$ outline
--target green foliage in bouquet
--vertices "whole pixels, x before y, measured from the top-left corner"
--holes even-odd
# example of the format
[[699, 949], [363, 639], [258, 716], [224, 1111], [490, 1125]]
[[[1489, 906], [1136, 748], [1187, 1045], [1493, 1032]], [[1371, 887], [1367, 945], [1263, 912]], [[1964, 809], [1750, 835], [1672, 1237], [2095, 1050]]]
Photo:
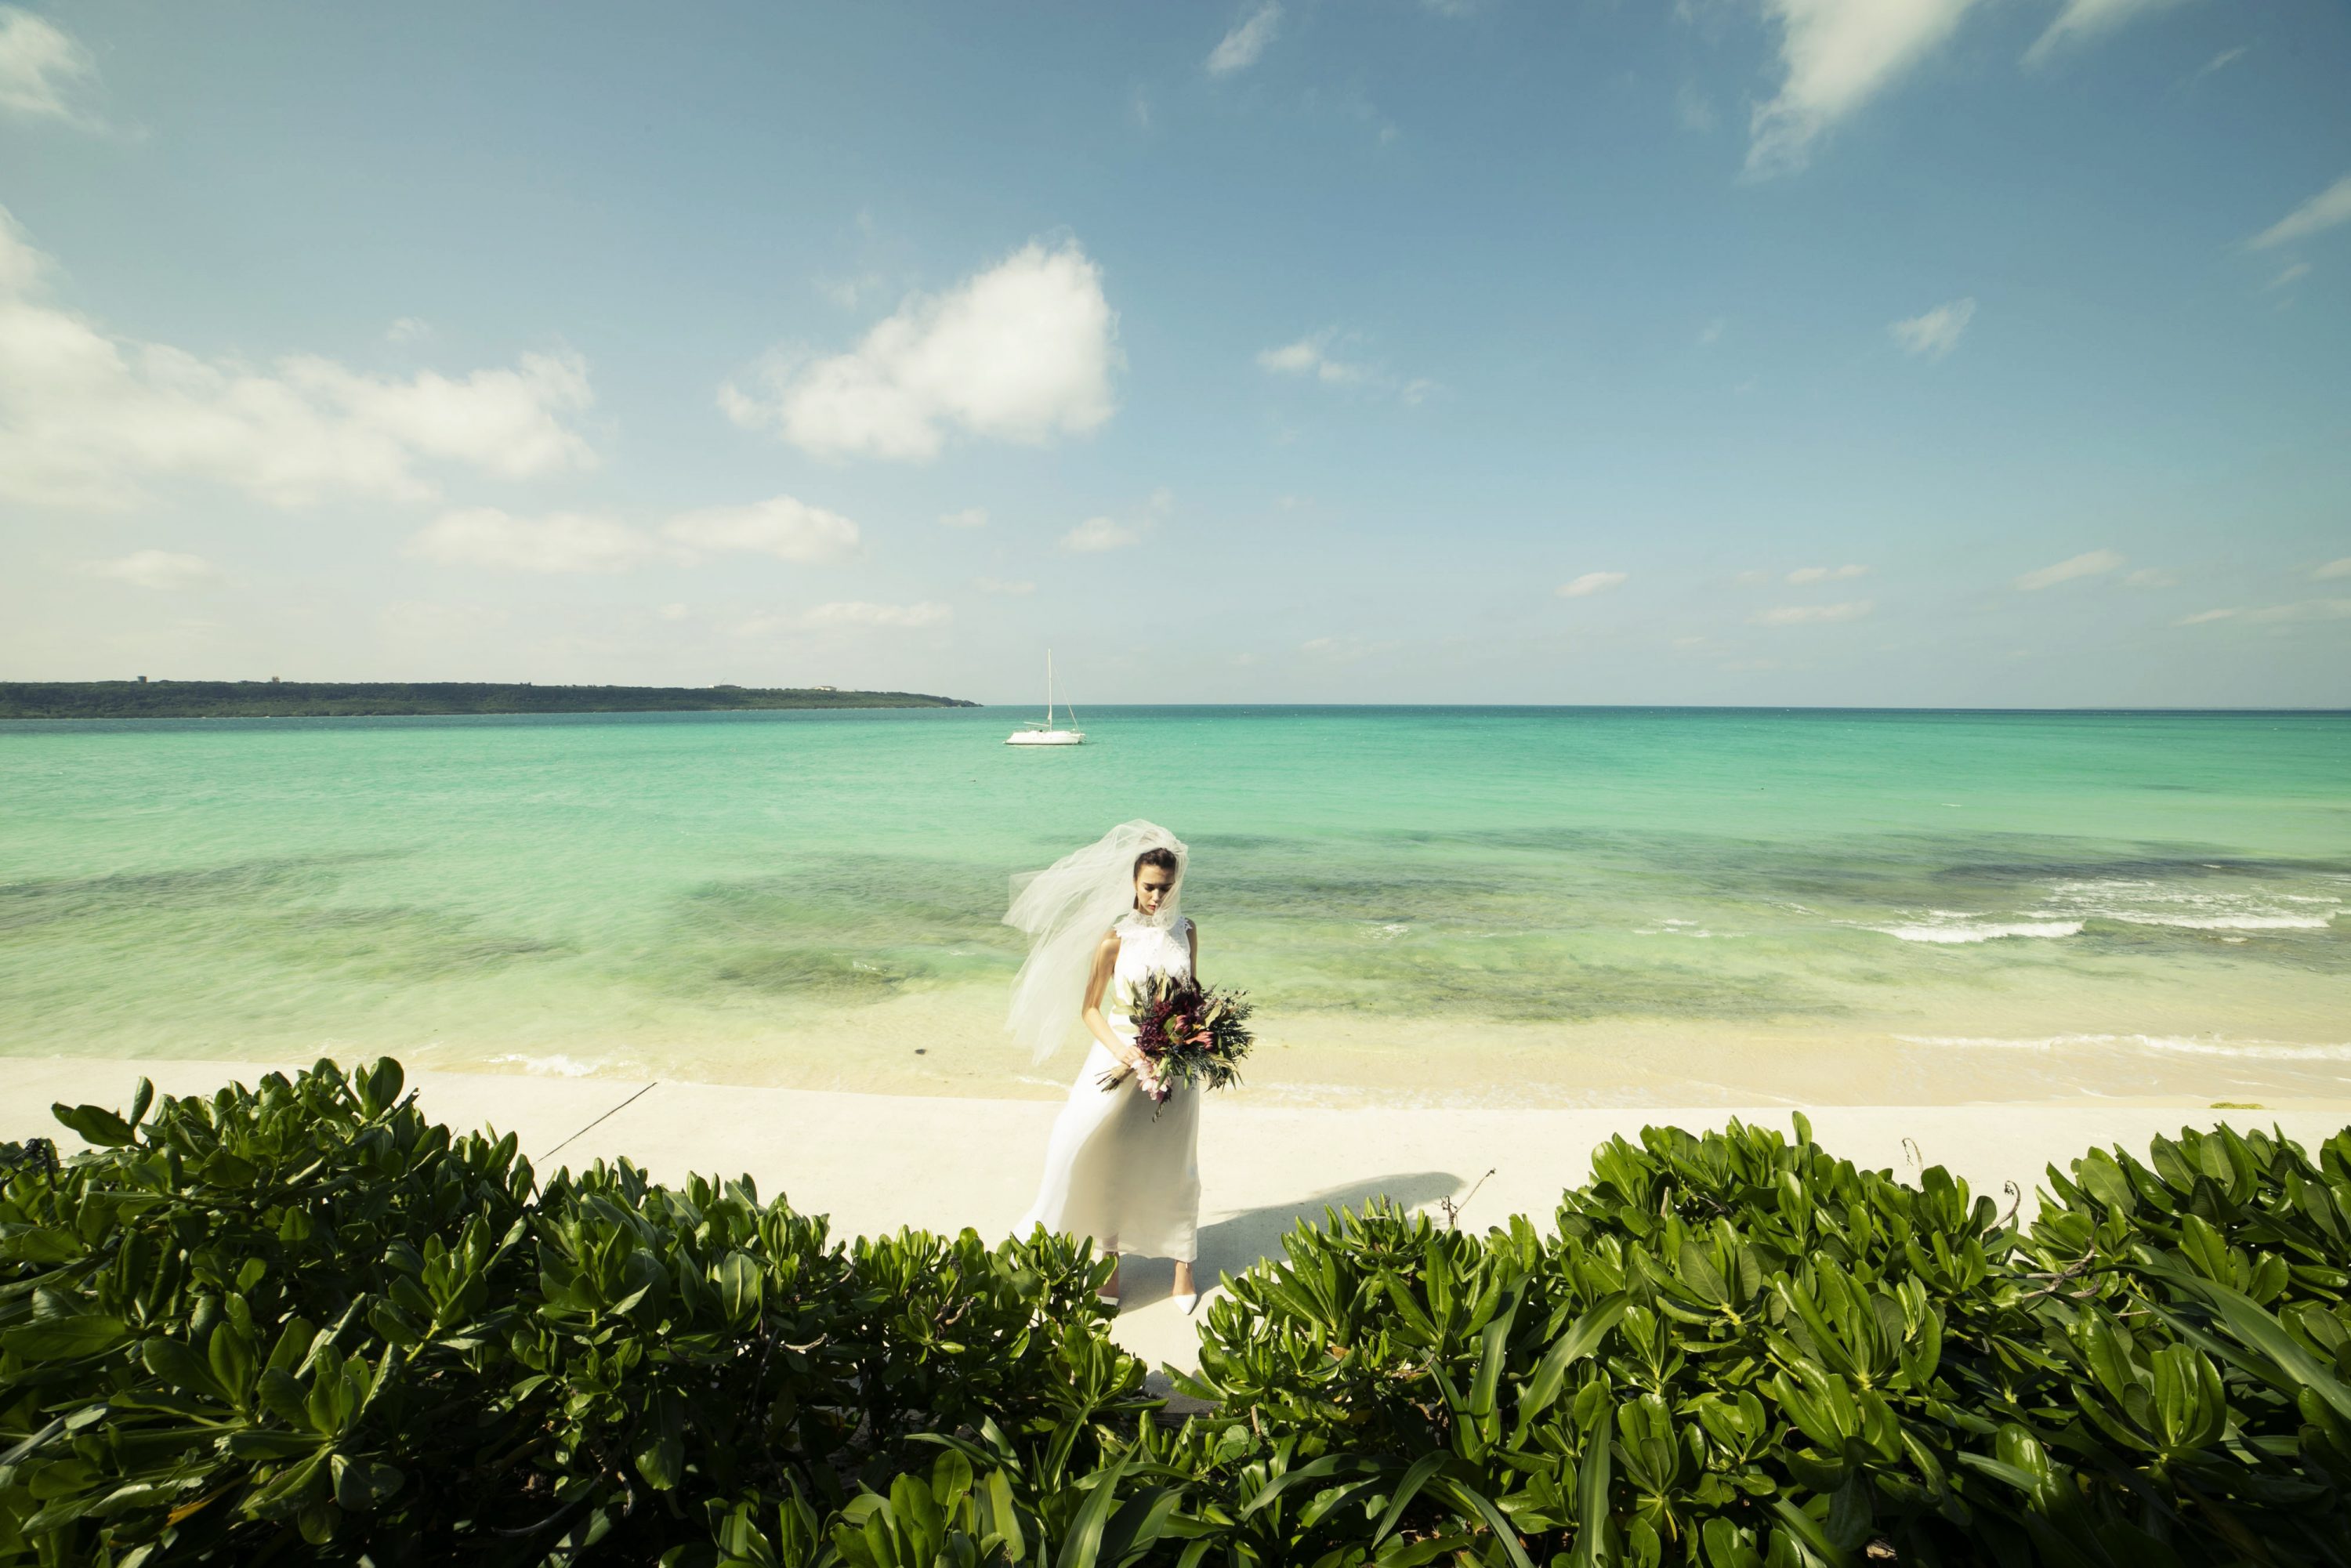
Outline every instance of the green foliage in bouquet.
[[1138, 989], [1131, 1017], [1136, 1031], [1134, 1042], [1165, 1087], [1186, 1086], [1206, 1090], [1228, 1088], [1239, 1081], [1238, 1062], [1248, 1055], [1255, 1040], [1247, 1022], [1254, 1009], [1242, 992], [1205, 986], [1188, 975], [1176, 977], [1160, 970], [1150, 975]]
[[934, 1465], [922, 1434], [987, 1426], [1090, 1465], [1105, 1423], [1134, 1407], [1143, 1370], [1105, 1339], [1092, 1291], [1109, 1266], [1062, 1238], [1002, 1245], [912, 1232], [841, 1246], [818, 1219], [759, 1199], [747, 1181], [658, 1187], [625, 1162], [538, 1184], [511, 1137], [453, 1136], [421, 1117], [388, 1061], [348, 1076], [331, 1064], [206, 1098], [161, 1101], [143, 1083], [130, 1113], [59, 1106], [58, 1116], [102, 1150], [55, 1175], [26, 1170], [0, 1187], [0, 1563], [366, 1563], [717, 1562], [719, 1536], [738, 1506], [809, 1518], [891, 1489], [903, 1471]]

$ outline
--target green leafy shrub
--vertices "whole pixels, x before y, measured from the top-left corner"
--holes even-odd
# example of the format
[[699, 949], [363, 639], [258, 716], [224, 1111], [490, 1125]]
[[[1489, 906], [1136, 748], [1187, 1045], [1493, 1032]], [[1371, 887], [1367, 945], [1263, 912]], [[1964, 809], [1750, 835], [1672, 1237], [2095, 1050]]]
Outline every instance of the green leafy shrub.
[[538, 1185], [511, 1137], [456, 1136], [421, 1117], [390, 1061], [347, 1076], [334, 1067], [155, 1106], [144, 1083], [130, 1114], [59, 1107], [59, 1117], [104, 1149], [54, 1176], [23, 1173], [0, 1190], [0, 1561], [138, 1562], [562, 1562], [593, 1545], [611, 1562], [644, 1562], [707, 1535], [706, 1504], [750, 1495], [834, 1509], [936, 1455], [913, 1437], [981, 1420], [1082, 1434], [1134, 1402], [1142, 1368], [1106, 1342], [1092, 1287], [1106, 1267], [1062, 1239], [1000, 1246], [914, 1232], [839, 1246], [822, 1221], [758, 1199], [747, 1181], [657, 1187], [626, 1162]]
[[2157, 1142], [2151, 1165], [2094, 1150], [2024, 1231], [1937, 1168], [1914, 1188], [1826, 1155], [1799, 1115], [1795, 1139], [1740, 1125], [1702, 1137], [1660, 1128], [1600, 1148], [1591, 1186], [1565, 1195], [1552, 1237], [1520, 1220], [1477, 1239], [1381, 1208], [1292, 1233], [1284, 1260], [1252, 1269], [1209, 1313], [1192, 1392], [1218, 1402], [1222, 1447], [1203, 1484], [1253, 1455], [1280, 1459], [1312, 1499], [1255, 1561], [1310, 1561], [1357, 1548], [1397, 1563], [1459, 1551], [1486, 1563], [1841, 1564], [1873, 1552], [1902, 1562], [2132, 1564], [2351, 1562], [2351, 1328], [2344, 1268], [2351, 1228], [2351, 1133], [2329, 1141], [2315, 1162], [2286, 1140], [2221, 1131]]
[[2220, 1130], [2074, 1160], [2029, 1224], [1933, 1168], [1914, 1187], [1766, 1128], [1611, 1139], [1545, 1232], [1521, 1218], [1479, 1237], [1383, 1206], [1300, 1228], [1209, 1310], [1189, 1390], [1215, 1408], [1175, 1428], [1150, 1418], [1138, 1364], [1110, 1343], [1092, 1291], [1108, 1266], [1064, 1238], [1002, 1243], [910, 1233], [848, 1243], [743, 1182], [655, 1186], [627, 1163], [538, 1181], [509, 1139], [455, 1135], [420, 1117], [389, 1061], [347, 1076], [331, 1066], [201, 1099], [58, 1110], [99, 1152], [10, 1176], [0, 1193], [0, 1563], [655, 1563], [677, 1568], [1120, 1568], [1123, 1565], [1695, 1564], [1706, 1568], [2042, 1563], [2084, 1568], [2351, 1563], [2351, 1132], [2310, 1155], [2281, 1137]]

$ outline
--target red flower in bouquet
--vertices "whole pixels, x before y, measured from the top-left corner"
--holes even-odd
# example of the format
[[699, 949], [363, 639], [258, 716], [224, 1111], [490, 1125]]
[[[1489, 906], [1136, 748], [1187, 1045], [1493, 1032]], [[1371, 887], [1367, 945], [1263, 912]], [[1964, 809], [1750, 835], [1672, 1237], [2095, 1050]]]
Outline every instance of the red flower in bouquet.
[[1131, 1017], [1135, 1029], [1135, 1046], [1144, 1061], [1137, 1071], [1142, 1089], [1158, 1104], [1164, 1104], [1177, 1087], [1222, 1088], [1238, 1081], [1238, 1063], [1254, 1043], [1246, 1021], [1253, 1009], [1242, 993], [1206, 987], [1191, 977], [1155, 972], [1139, 987]]

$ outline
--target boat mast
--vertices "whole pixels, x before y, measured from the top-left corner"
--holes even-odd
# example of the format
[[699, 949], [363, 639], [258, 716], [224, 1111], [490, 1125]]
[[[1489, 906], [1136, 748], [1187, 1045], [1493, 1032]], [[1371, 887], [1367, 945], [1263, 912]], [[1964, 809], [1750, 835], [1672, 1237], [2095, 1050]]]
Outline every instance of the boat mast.
[[1049, 731], [1052, 728], [1053, 719], [1053, 679], [1052, 656], [1049, 648], [1048, 654], [1048, 685], [1049, 696], [1046, 727]]

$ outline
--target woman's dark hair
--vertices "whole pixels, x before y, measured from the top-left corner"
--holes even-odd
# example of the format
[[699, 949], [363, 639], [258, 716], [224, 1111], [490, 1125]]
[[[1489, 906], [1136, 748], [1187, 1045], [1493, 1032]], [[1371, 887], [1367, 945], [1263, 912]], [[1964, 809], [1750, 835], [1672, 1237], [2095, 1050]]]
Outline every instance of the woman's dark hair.
[[1174, 852], [1165, 847], [1153, 847], [1144, 851], [1135, 858], [1130, 877], [1138, 876], [1146, 865], [1163, 870], [1173, 875], [1180, 874], [1180, 863]]

